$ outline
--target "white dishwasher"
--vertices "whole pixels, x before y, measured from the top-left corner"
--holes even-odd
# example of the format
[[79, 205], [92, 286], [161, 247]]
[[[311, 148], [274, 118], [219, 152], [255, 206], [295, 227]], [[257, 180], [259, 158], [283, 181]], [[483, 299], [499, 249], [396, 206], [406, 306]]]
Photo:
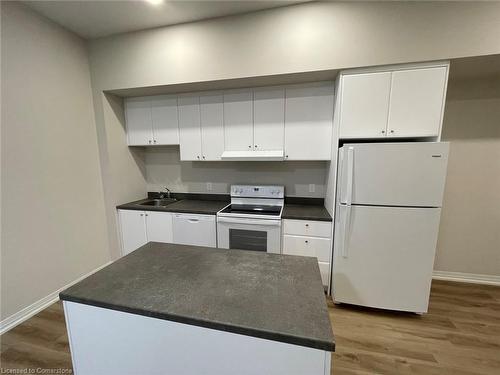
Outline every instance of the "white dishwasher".
[[177, 244], [195, 245], [199, 246], [216, 247], [216, 215], [182, 214], [176, 213], [173, 217], [173, 242]]

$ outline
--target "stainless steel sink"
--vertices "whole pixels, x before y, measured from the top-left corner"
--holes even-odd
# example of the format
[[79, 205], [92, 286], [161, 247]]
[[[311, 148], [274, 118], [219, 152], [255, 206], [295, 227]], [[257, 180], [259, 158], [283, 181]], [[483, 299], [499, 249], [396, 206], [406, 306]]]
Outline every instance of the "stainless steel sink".
[[163, 199], [155, 199], [149, 200], [139, 204], [140, 205], [147, 206], [151, 206], [162, 207], [166, 206], [175, 202], [177, 202], [177, 199], [173, 198], [165, 198]]

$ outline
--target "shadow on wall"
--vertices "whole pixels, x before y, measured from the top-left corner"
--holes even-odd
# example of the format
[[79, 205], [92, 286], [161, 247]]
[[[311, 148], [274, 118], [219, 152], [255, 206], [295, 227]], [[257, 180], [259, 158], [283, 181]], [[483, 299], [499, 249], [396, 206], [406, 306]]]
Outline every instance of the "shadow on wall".
[[451, 83], [445, 110], [442, 139], [450, 142], [450, 151], [435, 265], [436, 270], [450, 272], [458, 272], [483, 275], [500, 275], [500, 224], [500, 79], [490, 78], [484, 79], [467, 80]]
[[500, 97], [500, 76], [486, 79], [473, 79], [463, 80], [456, 82], [450, 82], [448, 89], [447, 99], [444, 117], [442, 140], [467, 139], [500, 138], [500, 109], [498, 104]]
[[[144, 153], [144, 148], [140, 147], [128, 147], [126, 139], [126, 123], [124, 111], [124, 107], [123, 98], [117, 96], [112, 94], [104, 93], [104, 97], [108, 102], [113, 114], [114, 118], [114, 122], [119, 124], [120, 137], [125, 137], [125, 142], [119, 143], [119, 144], [125, 146], [132, 157], [138, 169], [142, 175], [145, 181], [146, 179], [146, 167], [144, 162], [145, 158]], [[114, 130], [117, 131], [118, 129]]]
[[[148, 189], [156, 190], [165, 185], [175, 191], [200, 192], [207, 192], [207, 182], [212, 183], [212, 193], [228, 193], [231, 184], [281, 184], [285, 186], [287, 195], [318, 197], [324, 197], [326, 186], [326, 177], [327, 161], [261, 162], [241, 161], [243, 162], [227, 161], [205, 162], [179, 162], [179, 147], [160, 147], [148, 148], [146, 152], [146, 164]], [[314, 184], [314, 192], [310, 192], [310, 184]]]

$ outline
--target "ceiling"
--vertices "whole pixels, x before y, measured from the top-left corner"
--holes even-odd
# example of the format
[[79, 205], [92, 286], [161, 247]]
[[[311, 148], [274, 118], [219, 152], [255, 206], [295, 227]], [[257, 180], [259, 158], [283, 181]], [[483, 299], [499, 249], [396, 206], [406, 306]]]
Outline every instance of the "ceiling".
[[244, 13], [273, 8], [299, 3], [306, 1], [292, 0], [246, 1], [242, 0], [224, 1], [156, 0], [161, 4], [155, 5], [146, 0], [132, 1], [86, 1], [61, 0], [57, 1], [23, 1], [32, 9], [86, 39], [97, 38], [114, 34], [134, 31], [218, 17]]

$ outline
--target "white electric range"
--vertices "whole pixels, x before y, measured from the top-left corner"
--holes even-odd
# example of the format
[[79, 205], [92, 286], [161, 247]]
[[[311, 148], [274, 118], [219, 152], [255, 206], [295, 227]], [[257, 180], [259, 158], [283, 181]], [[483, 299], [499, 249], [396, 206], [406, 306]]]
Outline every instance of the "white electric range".
[[217, 213], [217, 226], [218, 248], [260, 251], [279, 254], [281, 250], [281, 215], [284, 204], [284, 186], [231, 185], [231, 204]]

